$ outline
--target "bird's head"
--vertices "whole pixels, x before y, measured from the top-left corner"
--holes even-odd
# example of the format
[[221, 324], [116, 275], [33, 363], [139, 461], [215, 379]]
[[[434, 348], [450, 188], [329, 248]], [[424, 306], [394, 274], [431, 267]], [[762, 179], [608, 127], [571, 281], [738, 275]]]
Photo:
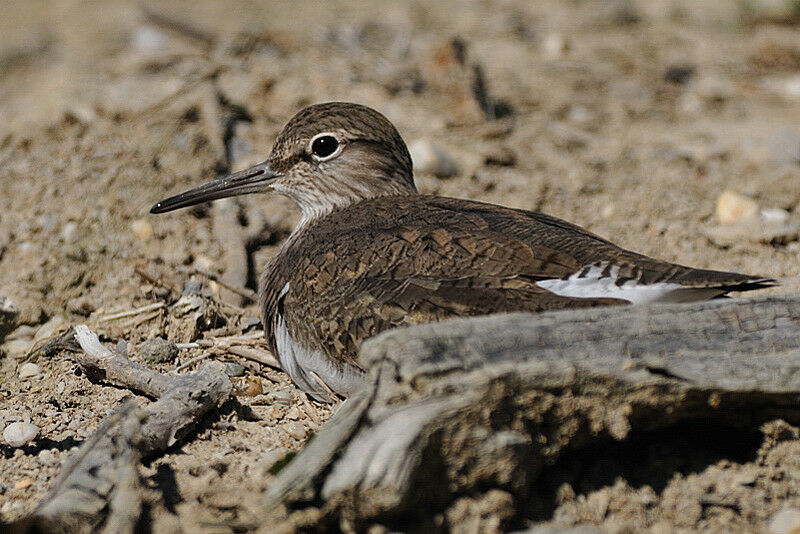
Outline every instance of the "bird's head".
[[368, 198], [399, 194], [415, 194], [411, 158], [403, 139], [388, 119], [378, 112], [368, 107], [351, 103], [331, 102], [306, 107], [295, 115], [286, 125], [276, 140], [267, 160], [251, 168], [228, 175], [162, 201], [153, 206], [150, 213], [161, 213], [217, 199], [251, 193], [274, 192], [288, 196], [298, 205], [305, 220], [311, 220], [325, 215], [331, 211]]

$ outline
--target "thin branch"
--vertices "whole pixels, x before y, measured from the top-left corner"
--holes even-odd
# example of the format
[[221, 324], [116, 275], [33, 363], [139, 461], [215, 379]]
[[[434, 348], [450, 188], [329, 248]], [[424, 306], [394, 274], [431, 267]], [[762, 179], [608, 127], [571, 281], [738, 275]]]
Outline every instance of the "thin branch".
[[182, 364], [169, 373], [176, 374], [181, 371], [193, 365], [198, 362], [213, 356], [213, 353], [205, 353], [201, 355], [193, 358]]
[[106, 315], [98, 317], [95, 321], [99, 323], [111, 321], [127, 317], [135, 316], [144, 313], [163, 308], [167, 305], [163, 302], [158, 302], [143, 306], [139, 308]]
[[67, 468], [34, 513], [34, 517], [54, 522], [68, 532], [75, 530], [76, 525], [88, 526], [94, 531], [113, 532], [133, 532], [142, 512], [143, 490], [139, 482], [138, 467], [140, 457], [170, 447], [210, 410], [220, 405], [230, 396], [232, 385], [220, 362], [211, 362], [203, 365], [196, 371], [182, 376], [165, 376], [129, 360], [123, 355], [104, 347], [86, 325], [75, 326], [75, 337], [84, 352], [71, 355], [89, 374], [100, 372], [107, 381], [144, 392], [159, 399], [140, 410], [131, 402], [105, 420], [94, 435], [85, 441], [73, 464]]
[[198, 274], [204, 276], [217, 283], [222, 287], [242, 297], [254, 302], [257, 300], [257, 293], [247, 288], [235, 286], [222, 280], [222, 276], [208, 270], [198, 267], [192, 267], [188, 270], [193, 274]]
[[273, 368], [279, 370], [283, 369], [282, 368], [279, 361], [269, 352], [265, 350], [253, 347], [239, 346], [232, 346], [227, 349], [228, 352]]
[[134, 389], [156, 398], [160, 397], [166, 393], [172, 384], [172, 379], [133, 361], [104, 347], [99, 341], [96, 335], [85, 325], [77, 325], [75, 329], [75, 337], [85, 354], [76, 353], [71, 356], [91, 372], [100, 372], [107, 381], [117, 385]]

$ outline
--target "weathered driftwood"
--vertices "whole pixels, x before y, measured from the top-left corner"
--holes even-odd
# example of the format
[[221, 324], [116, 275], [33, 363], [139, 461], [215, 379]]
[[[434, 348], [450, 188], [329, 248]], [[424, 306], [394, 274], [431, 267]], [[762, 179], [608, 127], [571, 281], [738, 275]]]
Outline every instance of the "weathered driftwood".
[[445, 523], [454, 517], [456, 499], [485, 503], [489, 491], [506, 493], [514, 509], [518, 521], [543, 469], [554, 464], [563, 453], [591, 444], [624, 440], [631, 432], [663, 429], [690, 420], [754, 430], [764, 421], [776, 417], [800, 421], [800, 294], [745, 300], [721, 300], [693, 304], [593, 309], [537, 315], [516, 314], [450, 321], [395, 330], [373, 338], [362, 347], [361, 359], [370, 369], [373, 386], [348, 400], [299, 456], [283, 470], [265, 495], [268, 509], [282, 501], [290, 509], [315, 507], [335, 525], [358, 528], [376, 521], [401, 524], [439, 515]]
[[111, 383], [140, 391], [158, 400], [140, 410], [131, 402], [105, 420], [96, 433], [83, 444], [71, 465], [65, 469], [51, 491], [39, 505], [33, 515], [63, 527], [96, 531], [101, 524], [104, 532], [133, 532], [140, 515], [144, 492], [139, 484], [138, 468], [140, 456], [170, 447], [211, 409], [219, 405], [229, 397], [232, 386], [220, 362], [208, 362], [193, 373], [176, 377], [162, 375], [102, 346], [96, 336], [84, 326], [77, 326], [74, 335], [84, 351], [73, 356], [87, 373], [98, 376]]

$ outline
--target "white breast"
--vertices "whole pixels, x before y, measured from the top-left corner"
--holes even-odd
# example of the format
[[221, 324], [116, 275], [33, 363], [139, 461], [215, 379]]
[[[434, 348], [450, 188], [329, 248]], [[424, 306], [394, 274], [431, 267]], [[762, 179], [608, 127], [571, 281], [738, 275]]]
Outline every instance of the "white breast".
[[[633, 304], [644, 304], [654, 302], [685, 302], [710, 299], [725, 292], [721, 290], [712, 288], [688, 288], [676, 283], [666, 283], [644, 284], [638, 283], [634, 280], [630, 280], [620, 285], [616, 283], [620, 270], [618, 266], [612, 266], [606, 270], [607, 264], [599, 264], [591, 267], [585, 275], [581, 276], [582, 270], [566, 279], [554, 279], [539, 281], [536, 285], [560, 296], [579, 298], [612, 298], [625, 300]], [[605, 270], [607, 275], [602, 276]]]
[[[320, 351], [305, 348], [294, 340], [289, 333], [284, 318], [278, 313], [275, 322], [275, 334], [278, 357], [284, 370], [291, 378], [296, 385], [317, 400], [322, 401], [330, 400], [328, 393], [329, 389], [344, 396], [349, 396], [364, 385], [365, 381], [364, 374], [360, 369], [348, 364], [338, 365]], [[288, 282], [279, 295], [279, 299], [284, 297], [290, 288]]]

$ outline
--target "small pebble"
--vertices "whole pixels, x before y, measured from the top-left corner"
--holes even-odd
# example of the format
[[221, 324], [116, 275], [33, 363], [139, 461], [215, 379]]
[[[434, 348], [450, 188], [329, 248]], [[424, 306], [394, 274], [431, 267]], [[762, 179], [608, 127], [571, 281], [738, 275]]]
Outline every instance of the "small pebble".
[[25, 489], [29, 487], [33, 484], [34, 480], [30, 477], [26, 477], [18, 481], [14, 484], [14, 489], [17, 490], [21, 490]]
[[19, 358], [26, 355], [32, 347], [32, 341], [24, 339], [13, 339], [4, 344], [4, 351], [12, 358]]
[[224, 362], [224, 369], [226, 374], [231, 377], [239, 377], [244, 376], [246, 371], [245, 367], [238, 363], [234, 362]]
[[292, 395], [289, 391], [283, 390], [279, 390], [272, 393], [272, 398], [275, 403], [287, 406], [291, 404], [293, 400]]
[[8, 500], [0, 507], [0, 514], [5, 515], [9, 515], [11, 511], [17, 508], [21, 507], [22, 503], [20, 501]]
[[291, 422], [284, 426], [287, 433], [292, 437], [299, 440], [304, 439], [307, 433], [306, 429], [302, 423], [296, 422]]
[[38, 365], [32, 362], [28, 362], [20, 366], [19, 371], [19, 379], [24, 380], [41, 376], [41, 371]]
[[679, 114], [686, 118], [692, 119], [696, 119], [703, 110], [704, 108], [704, 104], [697, 94], [693, 92], [685, 92], [680, 96], [676, 102], [676, 109]]
[[213, 271], [215, 267], [215, 263], [212, 259], [207, 256], [203, 255], [197, 255], [194, 261], [194, 265], [199, 269], [201, 269], [209, 271]]
[[77, 223], [71, 221], [64, 224], [61, 230], [60, 235], [61, 239], [66, 243], [71, 243], [77, 240], [78, 236], [78, 227]]
[[542, 51], [546, 58], [551, 59], [559, 59], [565, 55], [569, 50], [571, 46], [561, 33], [553, 32], [546, 35], [543, 40], [541, 46]]
[[723, 147], [716, 145], [699, 144], [695, 143], [690, 143], [676, 147], [674, 153], [674, 157], [687, 161], [687, 162], [701, 165], [706, 164], [713, 159], [725, 159], [728, 155], [728, 151]]
[[151, 224], [147, 221], [143, 219], [136, 219], [131, 224], [131, 230], [138, 239], [142, 241], [146, 241], [154, 236], [154, 231]]
[[789, 212], [783, 209], [779, 208], [768, 208], [761, 210], [760, 214], [762, 219], [767, 222], [776, 223], [782, 223], [786, 222], [789, 218]]
[[69, 311], [76, 314], [84, 316], [88, 316], [95, 311], [96, 307], [90, 302], [84, 298], [78, 298], [69, 302], [68, 307]]
[[132, 46], [139, 51], [144, 52], [160, 52], [166, 49], [169, 44], [169, 37], [159, 29], [150, 25], [143, 25], [138, 27], [132, 32], [131, 39]]
[[593, 111], [586, 107], [581, 105], [572, 105], [570, 108], [566, 118], [568, 122], [580, 128], [591, 129], [598, 126], [598, 117]]
[[716, 216], [719, 222], [723, 224], [728, 224], [757, 218], [759, 214], [759, 208], [756, 201], [739, 193], [729, 190], [725, 190], [719, 197], [717, 201], [716, 212]]
[[757, 472], [753, 470], [749, 470], [745, 469], [738, 473], [733, 476], [732, 479], [733, 484], [740, 486], [750, 486], [754, 484], [758, 478]]
[[254, 397], [263, 393], [263, 387], [262, 382], [260, 377], [254, 376], [249, 376], [244, 379], [243, 383], [239, 387], [239, 393], [241, 396]]
[[38, 328], [33, 326], [25, 325], [21, 325], [9, 334], [8, 333], [7, 339], [12, 340], [22, 339], [24, 340], [31, 341], [35, 335]]
[[159, 337], [157, 337], [146, 341], [139, 346], [139, 352], [144, 360], [151, 363], [163, 363], [172, 361], [178, 356], [178, 348], [174, 343]]
[[293, 405], [286, 411], [285, 418], [291, 420], [295, 421], [301, 418], [302, 415], [297, 405]]
[[64, 116], [73, 119], [82, 124], [88, 124], [95, 121], [97, 118], [97, 114], [93, 108], [85, 103], [75, 102], [65, 102], [63, 108]]
[[37, 460], [44, 465], [55, 465], [58, 463], [58, 459], [56, 455], [53, 451], [47, 449], [43, 449], [37, 456]]
[[16, 422], [8, 425], [3, 432], [3, 438], [10, 447], [20, 447], [31, 441], [37, 436], [39, 429], [37, 426], [26, 422]]
[[768, 529], [771, 534], [794, 534], [800, 531], [800, 509], [788, 506], [785, 506], [771, 517], [768, 523]]
[[765, 78], [762, 82], [762, 86], [767, 90], [772, 92], [775, 94], [788, 100], [800, 99], [800, 75], [794, 74], [788, 76], [780, 75], [778, 76]]
[[705, 236], [717, 245], [723, 247], [728, 247], [747, 242], [767, 244], [775, 246], [788, 246], [800, 239], [800, 223], [777, 223], [756, 219], [733, 224], [720, 225], [716, 227], [707, 228], [703, 232]]
[[421, 139], [412, 142], [409, 148], [415, 170], [422, 173], [428, 173], [440, 178], [448, 178], [458, 174], [458, 168], [455, 161], [445, 149], [436, 144], [426, 140]]

